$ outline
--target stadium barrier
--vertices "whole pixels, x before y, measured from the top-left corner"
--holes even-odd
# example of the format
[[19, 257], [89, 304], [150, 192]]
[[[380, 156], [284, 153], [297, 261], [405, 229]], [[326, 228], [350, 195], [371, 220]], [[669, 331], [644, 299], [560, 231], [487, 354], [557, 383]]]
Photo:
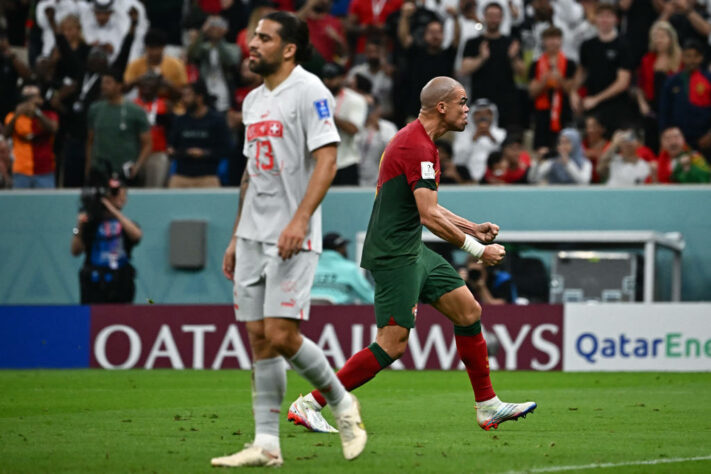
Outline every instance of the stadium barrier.
[[[251, 361], [244, 325], [235, 321], [231, 306], [96, 305], [90, 306], [0, 307], [0, 368], [49, 368], [158, 369], [250, 369]], [[499, 349], [489, 360], [493, 370], [638, 371], [711, 371], [711, 304], [680, 303], [676, 304], [644, 304], [492, 306], [484, 308], [484, 325], [487, 339], [497, 338]], [[341, 367], [350, 356], [373, 341], [376, 331], [372, 306], [317, 306], [312, 308], [310, 321], [303, 325], [303, 333], [322, 347], [334, 367]], [[428, 305], [420, 305], [415, 329], [411, 334], [407, 353], [391, 367], [396, 370], [441, 370], [462, 369], [454, 341], [452, 324]]]

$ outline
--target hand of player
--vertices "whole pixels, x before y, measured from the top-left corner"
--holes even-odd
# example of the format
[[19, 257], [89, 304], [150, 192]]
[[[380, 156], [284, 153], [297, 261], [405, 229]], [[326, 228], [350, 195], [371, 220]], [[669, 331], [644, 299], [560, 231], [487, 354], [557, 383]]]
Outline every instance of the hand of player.
[[235, 264], [235, 255], [236, 239], [237, 238], [233, 237], [225, 251], [223, 258], [222, 266], [222, 270], [224, 275], [228, 280], [232, 281], [234, 276]]
[[473, 236], [482, 242], [487, 243], [492, 242], [498, 236], [499, 230], [499, 226], [495, 224], [488, 222], [477, 225], [474, 231]]
[[308, 226], [308, 219], [303, 219], [295, 216], [282, 232], [278, 240], [277, 246], [279, 255], [283, 260], [287, 260], [296, 254], [301, 250], [304, 239], [305, 239]]
[[498, 244], [491, 244], [486, 246], [484, 252], [481, 257], [480, 260], [484, 265], [491, 266], [495, 265], [501, 262], [504, 257], [506, 253], [504, 247]]

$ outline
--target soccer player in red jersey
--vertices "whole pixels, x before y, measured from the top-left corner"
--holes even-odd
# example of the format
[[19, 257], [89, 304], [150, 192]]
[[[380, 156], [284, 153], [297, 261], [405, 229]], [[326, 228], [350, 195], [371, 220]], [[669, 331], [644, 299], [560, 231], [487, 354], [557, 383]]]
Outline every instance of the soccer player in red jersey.
[[[436, 77], [425, 86], [420, 94], [421, 108], [418, 118], [398, 132], [388, 145], [382, 157], [374, 205], [364, 245], [361, 266], [371, 271], [375, 281], [376, 341], [350, 358], [337, 374], [348, 391], [359, 387], [404, 354], [410, 331], [414, 326], [419, 300], [430, 304], [452, 321], [458, 352], [465, 366], [475, 394], [478, 424], [485, 430], [496, 428], [502, 422], [516, 419], [533, 411], [537, 407], [534, 402], [515, 404], [500, 401], [493, 390], [490, 378], [486, 343], [481, 332], [481, 308], [459, 275], [446, 260], [422, 244], [422, 224], [437, 236], [470, 253], [487, 265], [494, 265], [503, 259], [506, 250], [500, 245], [491, 243], [497, 236], [500, 227], [489, 222], [477, 224], [455, 214], [438, 204], [437, 191], [440, 175], [440, 162], [434, 141], [449, 131], [463, 131], [467, 123], [468, 106], [465, 90], [457, 81], [448, 77]], [[288, 419], [315, 431], [334, 431], [319, 412], [326, 402], [317, 390], [304, 397], [300, 397], [290, 407]]]

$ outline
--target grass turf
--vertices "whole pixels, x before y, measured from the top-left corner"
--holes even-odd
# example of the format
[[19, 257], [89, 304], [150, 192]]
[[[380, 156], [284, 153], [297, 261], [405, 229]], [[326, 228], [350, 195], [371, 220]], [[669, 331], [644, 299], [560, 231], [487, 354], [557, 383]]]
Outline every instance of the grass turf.
[[[485, 432], [474, 423], [473, 398], [464, 372], [386, 372], [357, 391], [370, 437], [365, 452], [352, 463], [342, 459], [338, 435], [312, 434], [281, 419], [282, 449], [286, 463], [280, 472], [323, 473], [344, 472], [475, 473], [519, 471], [550, 467], [711, 456], [711, 374], [652, 374], [495, 372], [492, 379], [500, 397], [508, 401], [535, 400], [539, 405], [536, 412], [523, 421], [503, 423], [497, 431]], [[253, 436], [249, 371], [66, 371], [0, 371], [0, 472], [148, 472], [185, 473], [216, 472], [209, 465], [210, 458], [236, 451]], [[693, 462], [613, 467], [604, 472], [711, 472], [711, 460]], [[291, 371], [283, 412], [299, 393], [309, 391], [306, 383]]]

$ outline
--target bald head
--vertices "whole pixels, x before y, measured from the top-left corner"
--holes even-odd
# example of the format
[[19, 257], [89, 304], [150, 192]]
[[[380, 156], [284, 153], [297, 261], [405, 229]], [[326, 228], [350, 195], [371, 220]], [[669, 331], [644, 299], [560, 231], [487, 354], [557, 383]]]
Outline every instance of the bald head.
[[459, 82], [449, 77], [443, 76], [439, 76], [429, 81], [423, 88], [420, 95], [421, 107], [421, 112], [426, 112], [430, 111], [436, 107], [438, 103], [450, 100], [455, 92], [463, 87]]

